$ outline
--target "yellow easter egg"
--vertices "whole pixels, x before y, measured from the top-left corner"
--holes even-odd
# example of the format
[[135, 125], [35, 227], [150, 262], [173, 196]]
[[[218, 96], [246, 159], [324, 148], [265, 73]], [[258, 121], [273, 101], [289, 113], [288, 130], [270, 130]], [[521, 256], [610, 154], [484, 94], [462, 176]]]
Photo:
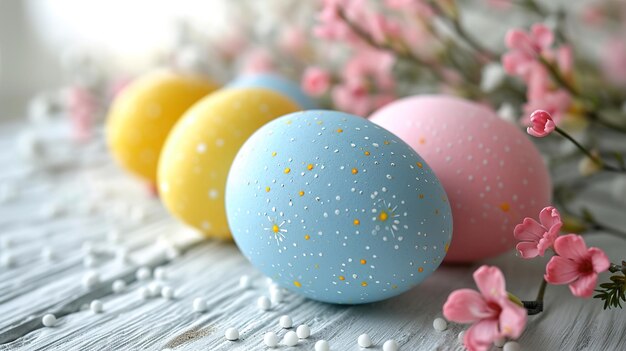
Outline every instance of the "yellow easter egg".
[[134, 81], [120, 93], [111, 106], [106, 123], [106, 133], [108, 146], [114, 158], [123, 168], [153, 184], [156, 184], [157, 167], [160, 151], [167, 136], [173, 126], [189, 107], [206, 95], [218, 89], [218, 85], [204, 78], [176, 73], [169, 71], [158, 71], [146, 75]]
[[171, 213], [185, 223], [194, 227], [210, 237], [225, 239], [231, 238], [225, 211], [224, 192], [229, 169], [239, 149], [251, 134], [266, 123], [280, 116], [300, 110], [298, 105], [285, 96], [270, 90], [259, 88], [222, 89], [204, 98], [190, 108], [175, 126], [166, 141], [160, 158], [158, 170], [158, 185], [161, 199]]

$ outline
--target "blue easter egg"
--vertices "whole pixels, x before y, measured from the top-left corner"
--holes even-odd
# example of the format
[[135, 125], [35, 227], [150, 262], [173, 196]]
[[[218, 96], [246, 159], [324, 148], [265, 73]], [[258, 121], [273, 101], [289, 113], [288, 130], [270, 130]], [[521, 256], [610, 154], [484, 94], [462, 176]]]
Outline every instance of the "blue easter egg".
[[228, 221], [235, 241], [246, 257], [258, 268], [280, 285], [312, 299], [331, 303], [356, 304], [382, 300], [399, 294], [415, 286], [434, 271], [442, 262], [451, 239], [452, 227], [451, 211], [445, 191], [431, 169], [413, 149], [393, 134], [363, 118], [335, 111], [309, 110], [286, 115], [270, 122], [254, 133], [239, 151], [229, 173], [226, 189], [226, 206]]
[[259, 74], [253, 74], [240, 76], [226, 86], [230, 88], [264, 88], [276, 91], [286, 96], [295, 102], [304, 110], [306, 110], [318, 108], [316, 103], [307, 95], [303, 92], [298, 84], [279, 75], [270, 73], [263, 73]]

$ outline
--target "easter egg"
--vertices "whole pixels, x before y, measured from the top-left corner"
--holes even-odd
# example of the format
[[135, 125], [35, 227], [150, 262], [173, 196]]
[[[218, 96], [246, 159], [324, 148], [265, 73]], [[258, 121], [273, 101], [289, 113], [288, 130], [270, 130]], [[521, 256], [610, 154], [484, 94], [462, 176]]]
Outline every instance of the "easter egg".
[[269, 89], [287, 96], [299, 105], [301, 109], [305, 110], [317, 108], [317, 104], [307, 95], [303, 92], [298, 84], [279, 75], [271, 73], [261, 73], [257, 74], [242, 75], [227, 85], [228, 88], [247, 88], [252, 87]]
[[454, 237], [445, 262], [470, 262], [494, 256], [511, 249], [515, 243], [513, 228], [526, 217], [536, 217], [542, 208], [550, 203], [551, 185], [549, 174], [538, 151], [528, 137], [515, 126], [497, 117], [491, 109], [463, 99], [446, 96], [421, 96], [402, 99], [383, 107], [370, 117], [371, 121], [391, 131], [414, 148], [427, 161], [441, 181], [450, 199], [454, 222]]
[[115, 160], [129, 171], [151, 183], [156, 184], [158, 158], [164, 142], [172, 127], [188, 108], [200, 99], [218, 88], [215, 83], [199, 77], [184, 75], [168, 71], [158, 71], [146, 75], [134, 81], [117, 96], [110, 109], [107, 120], [106, 131], [108, 146]]
[[273, 119], [298, 110], [298, 106], [285, 96], [266, 89], [248, 88], [246, 89], [223, 89], [204, 98], [190, 108], [175, 126], [165, 143], [159, 163], [158, 176], [158, 186], [162, 201], [172, 214], [185, 223], [199, 230], [209, 237], [227, 239], [231, 238], [224, 206], [224, 192], [228, 171], [237, 152], [246, 139], [258, 128]]
[[286, 115], [263, 126], [243, 145], [231, 167], [226, 190], [226, 204], [229, 223], [236, 243], [250, 261], [279, 285], [315, 300], [344, 304], [356, 304], [382, 300], [399, 294], [415, 286], [437, 268], [445, 255], [451, 238], [452, 222], [446, 194], [432, 170], [412, 148], [391, 133], [360, 117], [335, 111], [309, 110]]

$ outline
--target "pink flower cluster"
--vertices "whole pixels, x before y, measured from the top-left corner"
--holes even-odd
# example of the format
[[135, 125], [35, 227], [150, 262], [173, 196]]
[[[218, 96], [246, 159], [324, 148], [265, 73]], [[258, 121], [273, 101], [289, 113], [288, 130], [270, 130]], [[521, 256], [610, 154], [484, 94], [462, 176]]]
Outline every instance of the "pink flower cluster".
[[573, 56], [571, 47], [564, 45], [552, 50], [554, 39], [554, 32], [544, 24], [534, 24], [529, 33], [518, 29], [513, 29], [508, 32], [505, 39], [505, 44], [509, 50], [502, 58], [502, 63], [507, 73], [521, 78], [527, 84], [527, 102], [524, 108], [526, 115], [540, 108], [547, 111], [558, 121], [563, 117], [572, 105], [572, 97], [567, 91], [561, 88], [555, 88], [548, 70], [541, 61], [543, 60], [556, 67], [565, 80], [571, 78], [573, 67]]
[[443, 314], [446, 319], [460, 323], [470, 323], [474, 324], [465, 333], [463, 342], [468, 351], [479, 351], [489, 349], [495, 340], [506, 337], [515, 339], [519, 337], [525, 328], [527, 317], [527, 310], [511, 301], [505, 288], [505, 282], [503, 274], [497, 267], [482, 266], [472, 274], [479, 290], [462, 289], [452, 292], [443, 306]]
[[540, 213], [540, 223], [531, 218], [525, 218], [523, 222], [515, 227], [514, 236], [521, 242], [516, 246], [520, 256], [527, 259], [544, 255], [547, 250], [553, 248], [555, 255], [551, 258], [546, 267], [545, 279], [548, 283], [557, 285], [568, 284], [573, 295], [586, 298], [591, 297], [595, 288], [598, 274], [607, 270], [611, 264], [603, 250], [594, 247], [588, 248], [582, 236], [574, 234], [559, 236], [559, 232], [562, 226], [562, 222], [559, 212], [553, 207], [546, 207]]

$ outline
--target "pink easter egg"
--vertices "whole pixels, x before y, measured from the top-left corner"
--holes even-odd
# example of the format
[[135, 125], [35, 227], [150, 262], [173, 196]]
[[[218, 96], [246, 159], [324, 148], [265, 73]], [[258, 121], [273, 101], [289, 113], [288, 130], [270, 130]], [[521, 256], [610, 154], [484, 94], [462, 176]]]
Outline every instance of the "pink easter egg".
[[450, 263], [471, 262], [500, 254], [514, 247], [515, 241], [513, 234], [514, 227], [526, 217], [537, 217], [541, 209], [551, 203], [551, 183], [549, 173], [537, 149], [525, 134], [517, 127], [499, 118], [490, 108], [452, 96], [433, 95], [408, 97], [387, 105], [377, 111], [370, 117], [371, 121], [394, 133], [416, 150], [436, 173], [448, 195], [453, 214], [453, 233], [452, 242], [444, 261]]

